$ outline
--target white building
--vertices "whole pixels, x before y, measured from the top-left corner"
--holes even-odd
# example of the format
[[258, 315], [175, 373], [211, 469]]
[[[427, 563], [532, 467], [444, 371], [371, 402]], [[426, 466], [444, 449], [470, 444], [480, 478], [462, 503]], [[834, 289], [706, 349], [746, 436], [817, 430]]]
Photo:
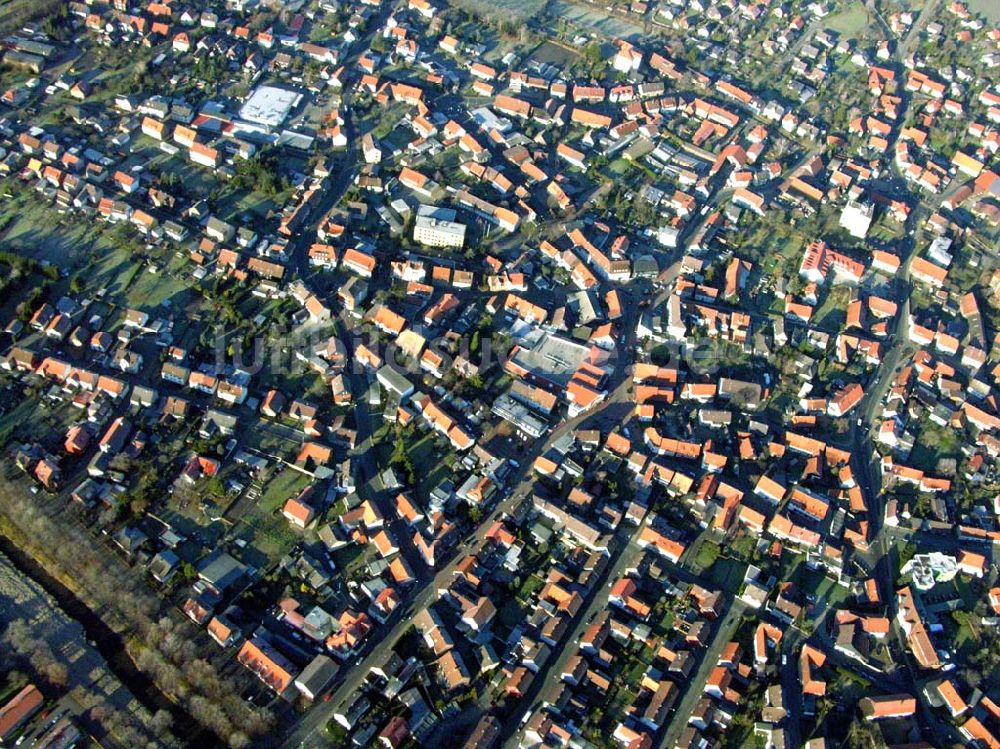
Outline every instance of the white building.
[[853, 201], [848, 201], [841, 214], [839, 223], [841, 227], [848, 231], [854, 238], [864, 239], [868, 232], [874, 216], [874, 205], [870, 203], [865, 203]]
[[414, 241], [427, 246], [438, 247], [450, 247], [461, 248], [464, 243], [466, 225], [454, 221], [456, 214], [454, 210], [421, 205], [415, 220], [413, 235]]
[[958, 566], [956, 557], [939, 552], [933, 551], [926, 554], [918, 554], [911, 558], [901, 569], [901, 575], [911, 574], [914, 587], [920, 590], [930, 590], [935, 584], [948, 582], [954, 578], [958, 572]]
[[283, 123], [292, 109], [297, 106], [303, 96], [298, 92], [273, 86], [263, 85], [255, 89], [242, 106], [239, 112], [240, 119], [269, 129], [278, 127]]
[[637, 71], [641, 65], [642, 61], [642, 52], [626, 42], [621, 42], [617, 53], [613, 59], [613, 68], [618, 71], [627, 74]]

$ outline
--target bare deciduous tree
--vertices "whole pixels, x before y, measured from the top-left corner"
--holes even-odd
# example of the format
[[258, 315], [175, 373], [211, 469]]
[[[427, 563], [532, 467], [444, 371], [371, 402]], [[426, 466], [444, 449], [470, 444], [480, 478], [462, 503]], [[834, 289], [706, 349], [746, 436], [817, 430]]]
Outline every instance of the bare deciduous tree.
[[[239, 697], [234, 685], [219, 675], [213, 667], [200, 657], [187, 623], [173, 618], [173, 612], [149, 591], [140, 572], [126, 567], [97, 547], [92, 537], [54, 508], [34, 502], [18, 487], [0, 480], [0, 512], [26, 537], [25, 545], [61, 579], [69, 581], [81, 597], [114, 629], [127, 635], [130, 654], [139, 669], [150, 677], [160, 691], [172, 697], [199, 724], [233, 746], [245, 746], [272, 728], [273, 717], [268, 711], [246, 705]], [[4, 635], [17, 651], [38, 660], [37, 668], [54, 680], [63, 676], [49, 648], [28, 647], [34, 638], [27, 624], [14, 622]], [[164, 733], [169, 733], [168, 713], [156, 723]], [[135, 726], [122, 725], [123, 732], [135, 734]], [[144, 735], [131, 744], [143, 747], [146, 739]]]

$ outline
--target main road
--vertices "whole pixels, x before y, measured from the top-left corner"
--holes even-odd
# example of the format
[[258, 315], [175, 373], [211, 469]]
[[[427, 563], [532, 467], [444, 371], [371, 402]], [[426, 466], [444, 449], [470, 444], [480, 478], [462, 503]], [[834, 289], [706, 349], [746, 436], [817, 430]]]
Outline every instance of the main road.
[[626, 319], [619, 349], [623, 349], [616, 360], [614, 373], [611, 377], [611, 390], [606, 400], [596, 409], [562, 421], [544, 440], [535, 441], [525, 454], [509, 482], [516, 490], [500, 501], [461, 545], [456, 556], [419, 586], [383, 627], [373, 633], [362, 656], [348, 666], [328, 700], [314, 705], [287, 736], [283, 746], [287, 749], [303, 749], [327, 745], [321, 733], [335, 713], [361, 686], [369, 670], [380, 663], [385, 653], [409, 628], [414, 613], [432, 604], [436, 599], [438, 590], [448, 586], [454, 577], [455, 568], [468, 551], [484, 544], [487, 531], [494, 522], [515, 511], [521, 503], [529, 499], [535, 481], [531, 473], [535, 458], [547, 451], [556, 440], [579, 427], [605, 424], [620, 421], [622, 404], [629, 403], [628, 353], [634, 342], [634, 319], [630, 313]]

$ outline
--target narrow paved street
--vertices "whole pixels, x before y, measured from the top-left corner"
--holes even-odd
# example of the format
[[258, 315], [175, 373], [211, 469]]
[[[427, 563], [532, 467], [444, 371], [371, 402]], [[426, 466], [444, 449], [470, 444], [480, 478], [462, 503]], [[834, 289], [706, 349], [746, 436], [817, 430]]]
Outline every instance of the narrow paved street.
[[336, 711], [361, 685], [370, 668], [378, 664], [385, 653], [411, 626], [411, 615], [433, 603], [437, 597], [437, 591], [450, 583], [457, 565], [469, 549], [476, 548], [484, 542], [487, 531], [494, 521], [511, 512], [524, 501], [529, 501], [534, 484], [532, 466], [536, 457], [544, 453], [560, 437], [582, 426], [605, 422], [605, 411], [616, 412], [615, 406], [626, 400], [629, 383], [626, 377], [627, 366], [621, 365], [619, 373], [620, 382], [613, 393], [599, 408], [563, 422], [544, 439], [536, 441], [520, 460], [520, 466], [511, 478], [511, 485], [517, 488], [496, 506], [480, 523], [473, 534], [461, 544], [455, 556], [414, 591], [408, 594], [406, 603], [397, 610], [385, 625], [374, 632], [362, 657], [352, 664], [347, 677], [339, 682], [328, 701], [314, 705], [283, 743], [286, 749], [297, 747], [320, 747], [326, 745], [319, 734], [331, 719]]
[[524, 717], [538, 708], [541, 699], [551, 693], [566, 663], [577, 651], [580, 638], [597, 613], [607, 608], [611, 585], [632, 565], [641, 557], [642, 551], [635, 541], [642, 526], [620, 528], [615, 538], [615, 549], [612, 555], [614, 562], [608, 566], [570, 628], [554, 650], [555, 654], [536, 675], [530, 690], [517, 704], [511, 715], [505, 719], [501, 740], [506, 740], [507, 749], [514, 749], [518, 744], [520, 726]]
[[674, 717], [666, 730], [662, 733], [658, 745], [659, 749], [671, 749], [688, 723], [682, 716], [690, 715], [695, 705], [704, 693], [704, 688], [712, 670], [716, 667], [723, 648], [733, 637], [746, 610], [746, 605], [738, 600], [732, 600], [723, 618], [719, 620], [713, 634], [712, 641], [702, 654], [698, 669], [685, 685], [683, 696], [677, 703], [673, 712]]

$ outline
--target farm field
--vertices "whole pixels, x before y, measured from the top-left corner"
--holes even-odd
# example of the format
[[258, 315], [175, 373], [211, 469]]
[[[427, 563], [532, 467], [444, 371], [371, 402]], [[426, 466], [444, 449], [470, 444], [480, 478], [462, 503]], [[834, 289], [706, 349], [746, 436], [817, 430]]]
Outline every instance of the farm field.
[[610, 38], [637, 39], [644, 33], [642, 26], [608, 14], [600, 9], [587, 7], [565, 0], [556, 0], [552, 5], [554, 13], [568, 22], [583, 29], [591, 29], [602, 35]]
[[484, 15], [490, 13], [489, 9], [494, 8], [494, 14], [522, 19], [528, 19], [537, 13], [545, 7], [545, 0], [500, 0], [488, 3], [482, 3], [477, 0], [462, 0], [454, 4], [474, 14]]

